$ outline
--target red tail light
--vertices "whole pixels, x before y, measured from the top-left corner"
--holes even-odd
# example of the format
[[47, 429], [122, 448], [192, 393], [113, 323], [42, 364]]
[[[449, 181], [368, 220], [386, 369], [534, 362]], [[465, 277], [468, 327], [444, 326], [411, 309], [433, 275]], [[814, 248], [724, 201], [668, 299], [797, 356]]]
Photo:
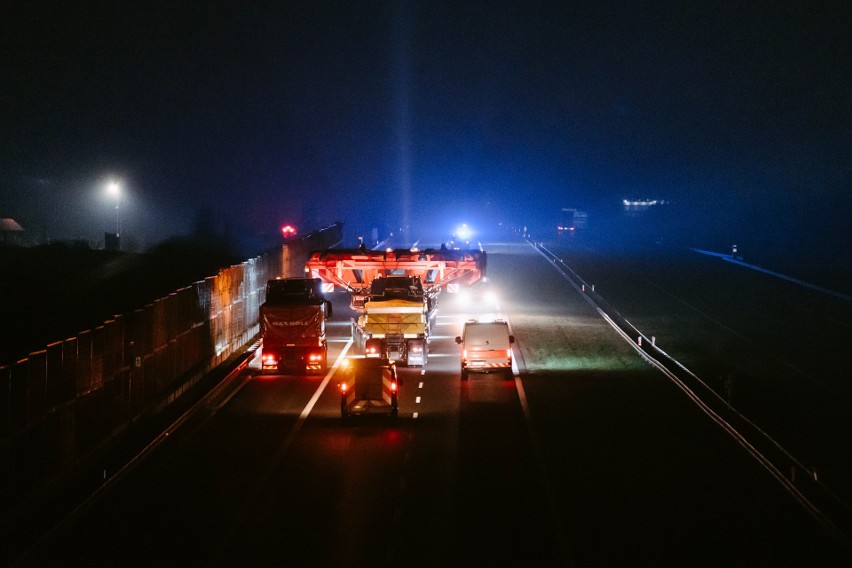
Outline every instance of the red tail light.
[[346, 383], [341, 383], [339, 386], [341, 392], [344, 393], [347, 391], [347, 387], [348, 388]]
[[391, 391], [396, 392], [397, 390], [397, 382], [393, 381], [391, 384], [390, 389], [391, 387]]

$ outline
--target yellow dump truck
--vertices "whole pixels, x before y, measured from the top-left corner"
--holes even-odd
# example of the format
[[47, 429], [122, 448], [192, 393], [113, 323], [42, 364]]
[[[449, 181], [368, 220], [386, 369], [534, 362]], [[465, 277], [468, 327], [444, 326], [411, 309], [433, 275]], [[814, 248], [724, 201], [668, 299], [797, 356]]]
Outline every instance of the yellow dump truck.
[[361, 352], [368, 357], [381, 357], [409, 366], [422, 366], [426, 364], [428, 353], [428, 339], [431, 320], [435, 312], [435, 300], [424, 293], [419, 278], [413, 277], [387, 277], [375, 279], [371, 285], [371, 292], [364, 304], [363, 313], [352, 321], [354, 340]]

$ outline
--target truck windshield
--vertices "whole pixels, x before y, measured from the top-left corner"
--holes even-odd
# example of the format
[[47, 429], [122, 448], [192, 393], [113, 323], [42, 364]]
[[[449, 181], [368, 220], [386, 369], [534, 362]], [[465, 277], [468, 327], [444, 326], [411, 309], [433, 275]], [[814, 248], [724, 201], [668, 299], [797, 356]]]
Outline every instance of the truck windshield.
[[267, 286], [266, 301], [271, 304], [312, 303], [318, 303], [323, 300], [317, 293], [311, 280], [281, 280], [269, 282]]
[[419, 279], [408, 277], [385, 277], [373, 281], [371, 285], [371, 296], [387, 299], [403, 299], [422, 298], [424, 293], [422, 285]]

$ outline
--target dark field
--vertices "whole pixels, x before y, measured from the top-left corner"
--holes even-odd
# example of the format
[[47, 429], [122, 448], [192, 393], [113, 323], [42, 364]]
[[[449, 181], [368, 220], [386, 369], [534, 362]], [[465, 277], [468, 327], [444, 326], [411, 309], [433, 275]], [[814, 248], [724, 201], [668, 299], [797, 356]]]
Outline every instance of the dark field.
[[[604, 298], [616, 310], [649, 338], [654, 336], [659, 347], [686, 366], [730, 404], [762, 428], [847, 502], [852, 502], [852, 461], [848, 449], [852, 443], [852, 422], [848, 410], [852, 402], [852, 389], [848, 380], [851, 361], [847, 343], [852, 334], [852, 302], [848, 297], [832, 294], [716, 258], [684, 250], [613, 252], [565, 242], [555, 244], [553, 250]], [[800, 274], [818, 274], [817, 269], [804, 267]]]

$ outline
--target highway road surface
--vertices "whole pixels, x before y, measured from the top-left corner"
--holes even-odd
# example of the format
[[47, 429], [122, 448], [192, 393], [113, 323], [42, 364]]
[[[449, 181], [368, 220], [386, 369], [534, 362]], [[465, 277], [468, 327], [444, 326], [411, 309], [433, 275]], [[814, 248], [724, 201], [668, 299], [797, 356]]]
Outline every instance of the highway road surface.
[[[499, 306], [472, 309], [442, 294], [426, 367], [401, 369], [400, 417], [394, 422], [380, 416], [341, 421], [334, 369], [324, 376], [277, 376], [262, 374], [255, 361], [154, 450], [28, 552], [21, 565], [126, 566], [130, 565], [421, 566], [804, 566], [843, 565], [842, 544], [796, 502], [745, 450], [687, 399], [666, 377], [649, 365], [533, 247], [519, 242], [487, 244], [489, 278], [500, 291]], [[514, 381], [486, 374], [459, 381], [459, 348], [453, 341], [467, 318], [507, 318], [516, 337]], [[329, 360], [352, 354], [347, 296], [337, 292]]]

